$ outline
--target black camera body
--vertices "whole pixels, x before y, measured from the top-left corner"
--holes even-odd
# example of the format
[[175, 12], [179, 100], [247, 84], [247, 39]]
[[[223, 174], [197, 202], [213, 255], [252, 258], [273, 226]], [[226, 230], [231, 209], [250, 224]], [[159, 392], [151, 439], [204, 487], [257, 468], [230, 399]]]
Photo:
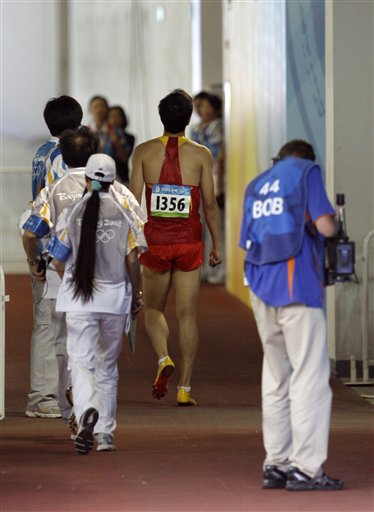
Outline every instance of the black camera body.
[[338, 220], [339, 226], [337, 235], [334, 237], [326, 240], [325, 245], [325, 283], [327, 286], [339, 282], [351, 281], [355, 275], [355, 270], [354, 266], [355, 260], [355, 244], [351, 240], [350, 242], [346, 232], [345, 215], [345, 201], [344, 194], [337, 194], [337, 200]]
[[331, 285], [338, 282], [350, 281], [355, 273], [354, 267], [355, 255], [355, 246], [354, 242], [337, 240], [333, 239], [326, 242], [325, 254], [326, 254], [327, 265], [325, 269], [325, 277], [326, 285]]

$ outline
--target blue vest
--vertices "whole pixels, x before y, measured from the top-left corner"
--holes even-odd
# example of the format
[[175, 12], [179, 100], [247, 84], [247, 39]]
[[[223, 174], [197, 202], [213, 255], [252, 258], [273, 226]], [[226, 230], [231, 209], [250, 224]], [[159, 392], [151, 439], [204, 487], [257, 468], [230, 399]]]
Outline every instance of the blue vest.
[[306, 220], [307, 198], [307, 177], [310, 170], [316, 165], [313, 161], [294, 157], [287, 157], [277, 162], [269, 169], [251, 181], [246, 190], [239, 246], [247, 251], [245, 260], [253, 264], [258, 265], [285, 261], [298, 254], [302, 246]]

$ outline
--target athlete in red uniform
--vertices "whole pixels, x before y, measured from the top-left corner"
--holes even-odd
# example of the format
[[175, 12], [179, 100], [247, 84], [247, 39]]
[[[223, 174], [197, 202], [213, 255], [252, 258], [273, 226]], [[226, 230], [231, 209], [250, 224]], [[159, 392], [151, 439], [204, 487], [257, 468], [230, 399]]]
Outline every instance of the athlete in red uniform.
[[[141, 263], [151, 269], [160, 272], [164, 272], [172, 268], [185, 271], [193, 270], [200, 266], [203, 260], [202, 225], [200, 221], [199, 207], [200, 203], [200, 187], [183, 185], [178, 155], [178, 147], [189, 140], [184, 137], [172, 137], [162, 136], [159, 140], [166, 145], [163, 163], [158, 183], [161, 187], [156, 187], [152, 184], [146, 183], [146, 200], [148, 216], [148, 221], [145, 226], [145, 235], [150, 248], [141, 258]], [[162, 194], [162, 190], [166, 190], [169, 194]]]
[[164, 136], [139, 144], [134, 153], [130, 189], [140, 203], [144, 186], [146, 199], [148, 219], [144, 229], [149, 251], [140, 257], [143, 267], [143, 287], [145, 310], [145, 325], [147, 334], [158, 357], [158, 370], [153, 387], [153, 397], [159, 399], [167, 393], [167, 382], [174, 369], [174, 363], [169, 356], [167, 343], [169, 332], [164, 312], [169, 291], [172, 284], [175, 291], [180, 353], [180, 376], [177, 397], [178, 405], [195, 405], [196, 401], [190, 396], [190, 387], [193, 364], [198, 349], [198, 334], [196, 318], [197, 301], [200, 284], [200, 266], [203, 260], [202, 228], [199, 215], [200, 195], [212, 242], [212, 247], [209, 260], [211, 267], [221, 263], [219, 228], [219, 213], [215, 197], [212, 173], [212, 156], [207, 148], [185, 138], [184, 134], [192, 113], [192, 98], [182, 90], [176, 90], [165, 97], [159, 104], [159, 114], [164, 127]]

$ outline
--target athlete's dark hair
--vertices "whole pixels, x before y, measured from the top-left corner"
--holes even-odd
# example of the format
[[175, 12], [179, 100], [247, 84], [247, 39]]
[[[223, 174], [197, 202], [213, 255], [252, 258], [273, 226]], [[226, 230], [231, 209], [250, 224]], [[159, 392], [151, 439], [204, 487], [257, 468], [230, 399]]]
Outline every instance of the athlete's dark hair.
[[66, 129], [77, 129], [82, 121], [83, 113], [81, 105], [73, 98], [67, 95], [63, 95], [57, 98], [53, 98], [48, 101], [43, 112], [44, 119], [52, 136], [58, 136]]
[[62, 133], [59, 142], [60, 147], [63, 160], [69, 167], [85, 167], [88, 160], [91, 155], [97, 153], [98, 147], [98, 141], [96, 136], [86, 126], [82, 126], [76, 130], [67, 130]]
[[165, 130], [170, 133], [178, 133], [184, 130], [188, 124], [191, 116], [192, 115], [193, 105], [191, 96], [182, 89], [176, 89], [170, 93], [160, 101], [158, 108], [160, 117]]
[[[81, 226], [81, 231], [77, 257], [73, 271], [72, 281], [74, 293], [73, 298], [81, 298], [85, 303], [92, 298], [95, 287], [94, 279], [96, 258], [96, 234], [100, 208], [100, 199], [98, 190], [93, 190], [91, 196], [87, 201], [83, 215]], [[110, 183], [101, 182], [103, 192], [108, 192]]]
[[295, 139], [288, 142], [284, 145], [282, 147], [279, 151], [278, 155], [272, 160], [276, 162], [288, 156], [294, 156], [315, 161], [316, 157], [315, 158], [315, 153], [312, 145], [306, 141], [298, 139]]

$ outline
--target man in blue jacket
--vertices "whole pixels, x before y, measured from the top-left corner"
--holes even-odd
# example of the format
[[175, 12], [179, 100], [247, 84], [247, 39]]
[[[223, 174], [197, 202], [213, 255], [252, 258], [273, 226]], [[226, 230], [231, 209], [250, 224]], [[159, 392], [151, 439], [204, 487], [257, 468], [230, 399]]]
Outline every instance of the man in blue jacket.
[[264, 352], [262, 378], [263, 439], [266, 452], [263, 485], [264, 489], [285, 488], [290, 491], [321, 490], [337, 490], [343, 488], [343, 482], [326, 475], [321, 468], [327, 457], [332, 394], [329, 384], [330, 372], [323, 301], [324, 271], [324, 237], [333, 237], [337, 229], [334, 210], [326, 195], [319, 166], [315, 164], [315, 154], [312, 146], [303, 140], [292, 140], [282, 147], [272, 167], [258, 176], [248, 185], [245, 196], [240, 245], [246, 251], [245, 264], [245, 277], [251, 289], [251, 301]]

